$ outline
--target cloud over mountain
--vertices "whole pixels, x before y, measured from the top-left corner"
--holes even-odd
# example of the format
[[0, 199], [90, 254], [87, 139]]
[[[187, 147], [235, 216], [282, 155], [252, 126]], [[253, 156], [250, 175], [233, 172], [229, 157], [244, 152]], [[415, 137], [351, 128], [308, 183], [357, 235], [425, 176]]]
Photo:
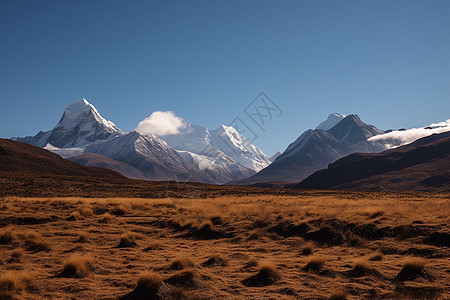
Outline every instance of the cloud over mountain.
[[158, 136], [163, 136], [167, 135], [178, 134], [182, 128], [186, 126], [183, 119], [175, 115], [175, 113], [171, 111], [156, 111], [139, 123], [135, 130], [141, 133], [147, 133], [154, 134]]

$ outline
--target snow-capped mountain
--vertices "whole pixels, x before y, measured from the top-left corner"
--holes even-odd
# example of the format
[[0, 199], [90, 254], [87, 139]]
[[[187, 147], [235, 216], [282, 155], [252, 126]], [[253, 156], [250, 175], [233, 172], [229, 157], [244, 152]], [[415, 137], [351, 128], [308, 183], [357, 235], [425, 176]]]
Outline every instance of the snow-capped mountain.
[[99, 111], [84, 98], [80, 101], [69, 105], [65, 110], [63, 115], [58, 123], [53, 130], [45, 132], [39, 132], [35, 137], [13, 138], [13, 140], [41, 147], [47, 146], [47, 144], [59, 148], [64, 148], [81, 147], [98, 140], [105, 140], [111, 136], [124, 133], [113, 123], [103, 118], [98, 112]]
[[329, 115], [327, 119], [319, 124], [316, 128], [317, 129], [328, 130], [335, 126], [336, 125], [343, 119], [347, 116], [344, 114], [333, 113]]
[[146, 179], [153, 180], [175, 180], [175, 178], [182, 181], [187, 180], [191, 181], [210, 182], [210, 180], [205, 176], [194, 166], [185, 161], [176, 151], [171, 148], [163, 141], [154, 135], [148, 134], [143, 134], [133, 131], [129, 133], [113, 137], [107, 140], [93, 143], [87, 146], [84, 151], [86, 153], [97, 153], [113, 159], [127, 164], [137, 169], [142, 171]]
[[317, 129], [305, 131], [298, 139], [288, 146], [286, 150], [270, 165], [253, 176], [244, 180], [231, 182], [233, 184], [242, 184], [246, 185], [273, 182], [298, 182], [320, 169], [326, 168], [328, 164], [346, 155], [356, 152], [379, 152], [385, 149], [382, 145], [368, 141], [369, 138], [384, 133], [372, 125], [364, 124], [357, 115], [348, 115], [337, 124], [328, 130]]
[[258, 171], [267, 166], [270, 162], [263, 152], [258, 148], [250, 143], [245, 137], [240, 134], [232, 127], [223, 125], [215, 130], [210, 130], [202, 126], [192, 124], [183, 119], [184, 126], [180, 128], [178, 133], [158, 136], [163, 140], [166, 141], [169, 146], [176, 150], [187, 161], [209, 174], [215, 183], [224, 183], [234, 179], [229, 178], [242, 179], [253, 175]]
[[[39, 132], [36, 136], [12, 139], [41, 147], [60, 155], [90, 166], [106, 167], [122, 173], [127, 176], [134, 178], [154, 180], [169, 180], [173, 179], [205, 182], [210, 183], [223, 183], [233, 180], [247, 178], [268, 165], [270, 161], [261, 150], [250, 143], [232, 127], [222, 126], [215, 130], [209, 130], [205, 127], [192, 124], [183, 119], [184, 125], [177, 134], [168, 134], [161, 136], [135, 131], [126, 134], [114, 124], [101, 116], [95, 107], [86, 100], [81, 101], [71, 104], [66, 108], [62, 117], [54, 129], [46, 132]], [[163, 127], [171, 125], [164, 122]], [[85, 155], [94, 153], [98, 155]]]

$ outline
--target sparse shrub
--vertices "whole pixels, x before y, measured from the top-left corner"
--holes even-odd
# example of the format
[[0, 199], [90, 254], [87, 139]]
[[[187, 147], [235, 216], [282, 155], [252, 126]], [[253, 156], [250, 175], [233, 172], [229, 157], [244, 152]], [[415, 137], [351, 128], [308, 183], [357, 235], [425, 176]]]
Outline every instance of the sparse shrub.
[[252, 230], [249, 234], [248, 238], [246, 239], [249, 240], [258, 240], [260, 236], [260, 232], [257, 230]]
[[185, 257], [179, 257], [172, 262], [170, 266], [170, 269], [175, 270], [181, 270], [194, 267], [194, 263], [187, 258]]
[[420, 258], [419, 258], [414, 257], [405, 259], [403, 265], [403, 269], [410, 270], [416, 272], [422, 271], [425, 265], [425, 261], [424, 260]]
[[68, 221], [76, 221], [82, 219], [82, 218], [81, 214], [77, 211], [75, 211], [71, 213], [68, 218], [65, 219]]
[[14, 299], [14, 295], [20, 293], [28, 286], [30, 282], [30, 278], [23, 272], [8, 271], [0, 275], [0, 299]]
[[78, 211], [80, 215], [84, 217], [88, 217], [94, 215], [94, 211], [93, 211], [92, 207], [88, 206], [82, 206], [78, 208]]
[[73, 254], [64, 264], [62, 272], [59, 275], [59, 277], [80, 278], [88, 275], [90, 271], [92, 271], [94, 263], [94, 259], [90, 256], [86, 255]]
[[371, 261], [381, 261], [383, 259], [383, 255], [380, 251], [378, 251], [374, 253], [369, 257], [370, 262]]
[[160, 250], [164, 248], [163, 244], [158, 242], [157, 242], [150, 244], [150, 245], [143, 249], [143, 251], [147, 252], [153, 250]]
[[14, 238], [14, 233], [11, 228], [6, 228], [1, 231], [0, 232], [0, 244], [8, 244], [12, 242]]
[[11, 257], [10, 261], [13, 262], [20, 262], [21, 259], [24, 253], [24, 250], [21, 248], [20, 248], [13, 250], [11, 253]]
[[197, 286], [198, 276], [197, 272], [194, 270], [190, 269], [188, 270], [184, 270], [164, 280], [164, 282], [172, 285], [180, 287], [193, 288]]
[[162, 278], [157, 273], [153, 272], [140, 273], [137, 284], [136, 289], [137, 290], [145, 291], [148, 298], [148, 299], [152, 299], [156, 297], [159, 290], [163, 282]]
[[85, 233], [81, 233], [80, 235], [79, 233], [78, 239], [74, 241], [80, 243], [84, 243], [88, 241], [88, 238], [86, 234]]
[[274, 265], [270, 263], [266, 263], [261, 266], [261, 267], [258, 273], [247, 278], [242, 281], [242, 284], [246, 286], [256, 287], [260, 287], [264, 286], [271, 285], [277, 282], [281, 277], [275, 265]]
[[201, 264], [204, 267], [223, 266], [227, 266], [228, 264], [228, 262], [224, 259], [218, 256], [213, 256], [211, 257]]
[[111, 214], [115, 215], [116, 216], [122, 216], [126, 214], [131, 208], [131, 206], [130, 205], [126, 206], [125, 204], [119, 204], [117, 207], [111, 210]]
[[34, 253], [42, 251], [49, 251], [51, 250], [50, 243], [44, 239], [44, 238], [41, 234], [32, 232], [30, 232], [25, 235], [25, 248], [26, 250]]
[[396, 279], [399, 281], [405, 281], [414, 280], [419, 277], [421, 277], [430, 280], [434, 280], [434, 276], [428, 272], [425, 268], [425, 262], [422, 258], [410, 257], [412, 258], [408, 258], [404, 261], [402, 270], [397, 274]]
[[128, 233], [122, 234], [119, 243], [116, 247], [119, 248], [125, 248], [138, 246], [135, 240], [137, 236], [137, 234], [130, 232]]
[[312, 255], [314, 247], [314, 243], [310, 241], [311, 242], [306, 243], [302, 248], [301, 253], [301, 255]]
[[325, 263], [325, 259], [324, 259], [320, 257], [311, 257], [306, 264], [303, 269], [308, 271], [310, 270], [314, 271], [318, 271], [323, 267]]
[[369, 262], [361, 259], [355, 261], [353, 268], [346, 273], [351, 277], [355, 277], [370, 276], [382, 277], [381, 273], [378, 271], [372, 266], [371, 266]]
[[250, 259], [245, 265], [244, 268], [250, 268], [255, 267], [259, 265], [258, 261], [255, 259], [254, 258]]
[[105, 213], [101, 216], [101, 217], [98, 222], [101, 223], [113, 223], [115, 220], [115, 216], [111, 215], [111, 214], [107, 212]]

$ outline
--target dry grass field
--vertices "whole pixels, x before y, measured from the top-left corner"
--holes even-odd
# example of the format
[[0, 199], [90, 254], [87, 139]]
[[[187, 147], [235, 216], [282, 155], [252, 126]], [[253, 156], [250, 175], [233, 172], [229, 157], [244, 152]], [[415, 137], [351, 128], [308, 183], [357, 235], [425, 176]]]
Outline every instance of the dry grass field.
[[308, 192], [303, 195], [283, 196], [268, 195], [230, 196], [203, 199], [39, 198], [25, 198], [7, 197], [0, 200], [0, 299], [357, 299], [450, 299], [449, 202], [448, 195], [416, 195], [332, 192]]

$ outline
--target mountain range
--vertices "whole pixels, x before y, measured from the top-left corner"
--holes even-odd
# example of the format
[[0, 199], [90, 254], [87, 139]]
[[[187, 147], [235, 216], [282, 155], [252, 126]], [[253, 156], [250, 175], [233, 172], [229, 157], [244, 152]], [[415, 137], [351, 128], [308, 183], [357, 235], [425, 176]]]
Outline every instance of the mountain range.
[[273, 163], [256, 174], [248, 178], [230, 182], [230, 184], [245, 185], [269, 185], [272, 183], [297, 183], [311, 174], [320, 169], [326, 168], [328, 164], [346, 155], [356, 152], [379, 152], [386, 149], [379, 143], [368, 141], [368, 138], [385, 133], [372, 125], [369, 125], [361, 121], [357, 115], [345, 115], [331, 114], [327, 120], [318, 126], [319, 129], [305, 131], [297, 140], [290, 144], [282, 154], [277, 157]]
[[66, 108], [58, 124], [51, 131], [41, 132], [34, 136], [12, 139], [16, 141], [42, 147], [71, 160], [91, 166], [99, 166], [120, 172], [128, 177], [136, 179], [190, 181], [219, 184], [253, 175], [258, 171], [270, 164], [270, 160], [262, 151], [252, 144], [232, 127], [223, 125], [215, 130], [210, 130], [205, 127], [192, 124], [183, 119], [183, 128], [178, 133], [160, 136], [148, 133], [135, 131], [125, 132], [117, 127], [114, 123], [103, 118], [94, 106], [85, 99], [81, 101], [71, 104]]
[[419, 138], [450, 130], [450, 121], [443, 122], [420, 128], [383, 131], [372, 125], [366, 124], [356, 115], [331, 114], [314, 129], [306, 130], [282, 152], [278, 152], [269, 158], [257, 147], [251, 143], [233, 127], [222, 125], [212, 130], [177, 117], [180, 127], [174, 132], [153, 134], [144, 130], [138, 125], [135, 131], [126, 132], [117, 127], [114, 123], [103, 118], [93, 105], [85, 99], [69, 105], [65, 110], [58, 124], [51, 130], [30, 137], [12, 138], [13, 140], [41, 147], [79, 164], [110, 169], [116, 171], [129, 178], [159, 181], [186, 181], [219, 184], [267, 186], [280, 186], [288, 184], [297, 184], [319, 170], [324, 169], [336, 161], [352, 153], [377, 153], [408, 144]]
[[375, 154], [363, 153], [355, 153], [340, 159], [329, 165], [327, 169], [319, 170], [295, 186], [299, 188], [318, 189], [336, 189], [355, 190], [388, 191], [404, 192], [409, 191], [450, 191], [450, 131], [425, 137], [407, 145]]

